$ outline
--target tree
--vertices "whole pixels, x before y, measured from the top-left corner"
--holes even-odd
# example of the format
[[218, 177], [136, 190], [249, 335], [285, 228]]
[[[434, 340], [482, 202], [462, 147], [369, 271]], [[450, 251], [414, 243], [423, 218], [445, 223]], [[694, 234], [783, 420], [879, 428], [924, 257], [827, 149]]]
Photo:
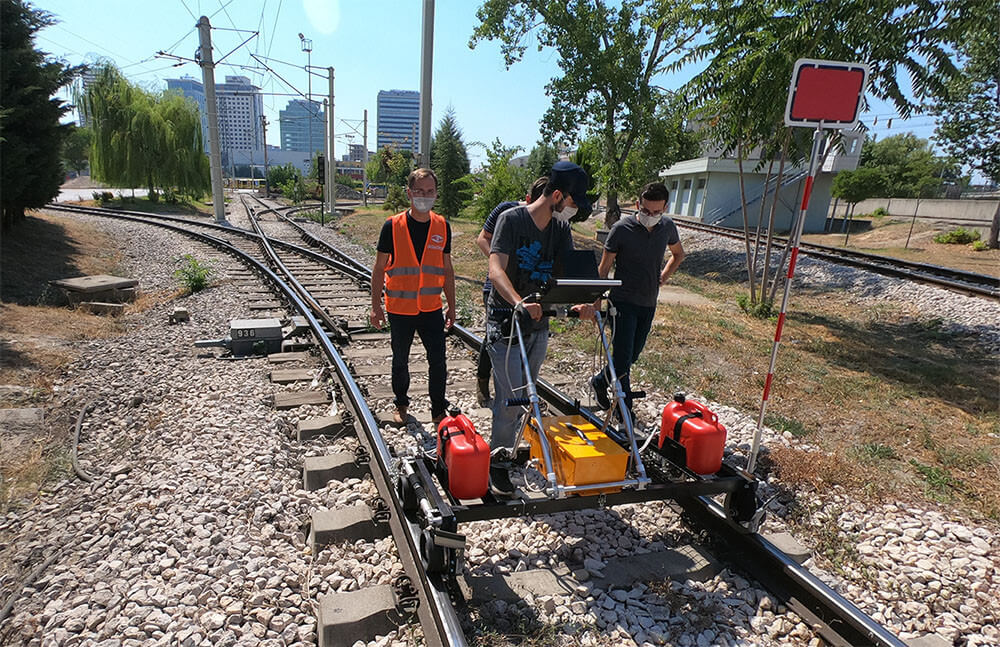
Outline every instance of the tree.
[[557, 149], [551, 144], [540, 140], [529, 153], [526, 166], [528, 170], [528, 174], [534, 179], [548, 175], [552, 167], [559, 159]]
[[462, 133], [455, 118], [454, 110], [449, 106], [442, 119], [431, 143], [430, 164], [438, 178], [438, 207], [446, 218], [457, 216], [467, 201], [467, 192], [463, 192], [459, 180], [469, 174], [470, 163], [466, 147], [462, 139]]
[[676, 97], [670, 97], [658, 106], [655, 113], [649, 116], [650, 122], [647, 137], [635, 145], [626, 159], [622, 174], [622, 189], [627, 196], [636, 196], [642, 186], [658, 177], [659, 172], [679, 161], [696, 157], [699, 153], [699, 135], [685, 129], [685, 121], [687, 106]]
[[279, 190], [290, 181], [302, 176], [298, 168], [291, 163], [288, 163], [283, 166], [271, 166], [268, 171], [267, 181], [269, 186], [277, 188]]
[[69, 108], [62, 100], [52, 97], [58, 89], [67, 85], [82, 69], [49, 59], [46, 53], [35, 48], [34, 37], [39, 30], [56, 22], [50, 14], [33, 8], [22, 0], [0, 0], [0, 127], [0, 210], [2, 214], [2, 229], [6, 230], [25, 217], [25, 210], [44, 206], [58, 195], [63, 176], [61, 159], [64, 141], [70, 129], [69, 125], [60, 125], [60, 120]]
[[522, 149], [518, 147], [504, 147], [498, 138], [488, 147], [480, 143], [486, 150], [487, 162], [483, 170], [483, 182], [481, 191], [474, 205], [474, 215], [480, 222], [484, 222], [492, 210], [501, 202], [522, 199], [526, 194], [534, 178], [530, 177], [526, 168], [512, 166], [510, 162], [514, 155]]
[[569, 4], [563, 0], [486, 0], [477, 11], [479, 22], [470, 40], [470, 48], [482, 40], [499, 40], [507, 67], [524, 57], [528, 35], [537, 30], [538, 50], [549, 44], [555, 49], [561, 73], [545, 87], [552, 102], [542, 121], [544, 136], [549, 139], [562, 134], [574, 141], [581, 129], [599, 138], [602, 145], [602, 160], [596, 173], [607, 202], [606, 224], [610, 226], [619, 219], [618, 194], [623, 185], [623, 169], [632, 147], [648, 136], [649, 119], [645, 116], [654, 113], [661, 91], [651, 84], [651, 78], [663, 69], [669, 57], [677, 52], [695, 35], [695, 25], [687, 21], [689, 9], [686, 4], [675, 5], [664, 0], [623, 0], [611, 7], [603, 0], [578, 0]]
[[87, 165], [92, 138], [92, 131], [88, 128], [82, 128], [71, 124], [63, 145], [62, 157], [64, 168], [75, 171], [79, 174]]
[[904, 198], [929, 197], [937, 192], [944, 178], [956, 179], [958, 170], [948, 160], [935, 157], [929, 142], [910, 133], [905, 133], [866, 143], [860, 157], [860, 167], [879, 169], [883, 172], [886, 182], [880, 193], [870, 197], [900, 197]]

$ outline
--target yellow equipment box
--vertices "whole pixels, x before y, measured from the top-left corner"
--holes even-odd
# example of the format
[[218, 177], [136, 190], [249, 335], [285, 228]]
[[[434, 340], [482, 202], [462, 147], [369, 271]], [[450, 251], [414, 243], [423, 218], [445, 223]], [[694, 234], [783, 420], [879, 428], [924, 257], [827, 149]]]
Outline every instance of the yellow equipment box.
[[[555, 465], [554, 470], [559, 484], [565, 486], [577, 486], [624, 481], [627, 468], [629, 453], [596, 427], [579, 415], [543, 417], [543, 423]], [[534, 417], [525, 428], [524, 437], [530, 445], [530, 457], [538, 460], [543, 474], [547, 471], [541, 445], [537, 434]], [[620, 487], [592, 491], [596, 493], [607, 493], [620, 491]]]

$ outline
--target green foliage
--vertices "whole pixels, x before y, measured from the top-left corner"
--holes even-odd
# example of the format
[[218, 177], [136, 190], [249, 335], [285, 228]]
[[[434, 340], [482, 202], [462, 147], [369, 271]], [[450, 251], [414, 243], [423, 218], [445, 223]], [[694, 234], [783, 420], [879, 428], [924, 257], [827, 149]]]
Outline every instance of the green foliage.
[[410, 151], [395, 150], [387, 146], [379, 150], [375, 156], [370, 159], [367, 169], [368, 178], [370, 182], [392, 184], [399, 186], [405, 186], [408, 175], [412, 169], [413, 157]]
[[873, 142], [866, 142], [861, 154], [859, 171], [863, 169], [872, 169], [880, 171], [885, 179], [885, 186], [868, 197], [931, 197], [938, 194], [943, 179], [957, 180], [959, 176], [959, 169], [952, 161], [944, 158], [935, 158], [930, 143], [910, 133], [904, 133]]
[[654, 74], [664, 72], [668, 60], [696, 33], [698, 26], [686, 20], [691, 10], [687, 4], [672, 5], [658, 0], [625, 0], [611, 4], [600, 0], [581, 0], [571, 3], [560, 0], [487, 0], [476, 11], [479, 22], [470, 39], [470, 48], [482, 40], [498, 40], [507, 67], [523, 58], [529, 40], [552, 47], [557, 55], [560, 73], [545, 86], [552, 103], [542, 119], [542, 137], [551, 141], [561, 134], [573, 141], [581, 130], [598, 138], [601, 145], [601, 165], [598, 171], [608, 208], [607, 223], [611, 224], [619, 218], [617, 196], [623, 185], [624, 165], [634, 145], [650, 136], [651, 119], [664, 92], [650, 82]]
[[383, 203], [383, 209], [397, 213], [409, 207], [409, 200], [402, 185], [390, 184], [387, 187], [386, 197]]
[[989, 245], [984, 241], [980, 240], [977, 240], [972, 243], [971, 249], [976, 252], [985, 251], [989, 249]]
[[888, 180], [882, 169], [861, 167], [855, 170], [843, 170], [836, 174], [833, 181], [831, 193], [834, 197], [841, 199], [851, 204], [855, 204], [869, 198], [881, 195], [888, 185]]
[[268, 171], [267, 178], [268, 183], [271, 188], [276, 188], [279, 190], [291, 180], [301, 177], [301, 173], [297, 167], [290, 163], [288, 163], [283, 166], [271, 166]]
[[181, 193], [198, 198], [210, 188], [208, 157], [203, 152], [200, 117], [196, 104], [177, 92], [151, 93], [128, 81], [110, 62], [98, 71], [97, 78], [77, 100], [91, 123], [94, 133], [90, 160], [94, 177], [109, 184], [131, 188], [145, 186], [152, 193], [156, 187], [174, 187]]
[[80, 172], [86, 167], [93, 135], [92, 130], [88, 128], [81, 128], [71, 124], [63, 145], [62, 158], [64, 167], [69, 170]]
[[889, 216], [889, 212], [884, 208], [878, 206], [870, 215], [870, 217], [875, 218], [883, 218]]
[[533, 179], [526, 168], [511, 166], [510, 161], [520, 149], [519, 147], [504, 147], [498, 138], [486, 149], [487, 162], [483, 172], [482, 188], [473, 208], [474, 217], [480, 222], [484, 222], [492, 210], [501, 202], [522, 199], [527, 192]]
[[361, 186], [361, 182], [348, 175], [345, 175], [337, 172], [334, 176], [335, 183], [352, 188], [358, 188]]
[[147, 194], [147, 198], [150, 203], [154, 204], [158, 202], [160, 195], [154, 190], [150, 190]]
[[469, 174], [470, 163], [466, 147], [462, 139], [462, 133], [457, 123], [453, 109], [449, 107], [442, 119], [431, 143], [431, 166], [438, 178], [438, 194], [437, 207], [442, 215], [449, 219], [458, 215], [468, 201], [469, 197], [468, 192], [463, 192], [459, 180]]
[[989, 2], [973, 3], [966, 7], [964, 36], [956, 45], [961, 67], [960, 74], [948, 81], [943, 92], [930, 103], [930, 112], [939, 118], [936, 134], [939, 142], [949, 154], [981, 172], [993, 182], [1000, 184], [1000, 72], [997, 62], [1000, 58], [1000, 41], [995, 3], [991, 11]]
[[786, 431], [797, 437], [802, 437], [806, 436], [811, 432], [802, 423], [796, 420], [775, 414], [769, 414], [765, 416], [764, 423], [768, 426], [777, 431], [782, 432]]
[[737, 297], [737, 302], [741, 309], [749, 315], [759, 319], [767, 319], [775, 315], [773, 301], [767, 300], [759, 301], [755, 301], [747, 294], [742, 294]]
[[304, 201], [308, 196], [308, 189], [301, 175], [298, 175], [291, 178], [281, 185], [279, 185], [279, 189], [284, 197], [292, 201], [296, 206]]
[[532, 180], [548, 175], [552, 167], [558, 160], [558, 151], [552, 144], [543, 141], [539, 141], [528, 155], [527, 164], [528, 173]]
[[937, 243], [948, 244], [967, 244], [980, 240], [981, 236], [979, 230], [969, 230], [959, 227], [949, 232], [943, 233], [935, 236], [933, 240]]
[[862, 444], [856, 448], [856, 452], [861, 459], [870, 462], [897, 459], [898, 455], [892, 447], [878, 443], [872, 442]]
[[102, 205], [110, 202], [114, 199], [114, 195], [109, 191], [93, 191], [92, 194], [93, 199]]
[[49, 59], [44, 52], [35, 48], [34, 39], [37, 31], [56, 23], [51, 14], [33, 8], [22, 0], [0, 0], [0, 121], [0, 210], [2, 214], [2, 227], [5, 231], [24, 217], [26, 209], [41, 207], [56, 197], [63, 179], [62, 161], [63, 143], [71, 129], [59, 122], [69, 108], [63, 101], [54, 97], [58, 89], [67, 85], [84, 68], [67, 66], [60, 62]]
[[195, 293], [207, 287], [212, 274], [212, 268], [207, 264], [200, 263], [194, 256], [185, 253], [177, 262], [183, 264], [174, 272], [174, 276], [189, 293]]
[[961, 482], [953, 477], [946, 469], [925, 465], [912, 458], [909, 462], [926, 481], [930, 493], [940, 500], [949, 500], [953, 489], [957, 489], [961, 486]]

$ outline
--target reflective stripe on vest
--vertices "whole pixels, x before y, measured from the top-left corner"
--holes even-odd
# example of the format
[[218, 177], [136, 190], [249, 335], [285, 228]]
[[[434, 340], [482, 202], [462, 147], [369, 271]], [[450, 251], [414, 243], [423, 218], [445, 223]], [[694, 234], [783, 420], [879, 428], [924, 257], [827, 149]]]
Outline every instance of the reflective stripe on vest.
[[385, 292], [386, 311], [395, 314], [414, 315], [420, 312], [431, 312], [442, 308], [441, 294], [445, 283], [444, 250], [447, 234], [447, 226], [443, 217], [431, 212], [431, 220], [424, 249], [419, 263], [408, 231], [406, 211], [391, 217], [393, 237], [393, 254], [391, 263], [386, 267]]

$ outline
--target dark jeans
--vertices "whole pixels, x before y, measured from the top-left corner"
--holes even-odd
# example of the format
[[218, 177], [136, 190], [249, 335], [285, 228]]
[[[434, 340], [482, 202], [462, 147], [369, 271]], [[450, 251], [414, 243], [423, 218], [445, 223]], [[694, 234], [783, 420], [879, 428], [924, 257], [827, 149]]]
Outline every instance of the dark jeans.
[[[624, 302], [612, 302], [617, 312], [614, 321], [614, 334], [612, 338], [612, 361], [626, 398], [626, 404], [631, 410], [632, 404], [630, 381], [630, 368], [638, 358], [645, 345], [655, 313], [655, 306], [646, 307]], [[610, 383], [610, 372], [606, 366], [595, 378], [597, 388], [608, 388]]]
[[431, 414], [435, 417], [446, 412], [448, 405], [445, 395], [447, 373], [445, 353], [445, 333], [443, 313], [441, 309], [431, 312], [423, 312], [416, 315], [401, 315], [388, 313], [388, 320], [391, 326], [392, 370], [391, 384], [395, 396], [394, 403], [398, 406], [409, 406], [409, 398], [407, 394], [410, 383], [410, 376], [408, 364], [414, 333], [418, 334], [427, 354], [428, 366], [428, 392], [431, 402]]
[[[481, 346], [477, 363], [477, 378], [486, 379], [490, 379], [492, 372], [492, 364], [484, 334], [484, 342]], [[489, 291], [483, 291], [483, 301], [486, 307], [489, 295]]]

